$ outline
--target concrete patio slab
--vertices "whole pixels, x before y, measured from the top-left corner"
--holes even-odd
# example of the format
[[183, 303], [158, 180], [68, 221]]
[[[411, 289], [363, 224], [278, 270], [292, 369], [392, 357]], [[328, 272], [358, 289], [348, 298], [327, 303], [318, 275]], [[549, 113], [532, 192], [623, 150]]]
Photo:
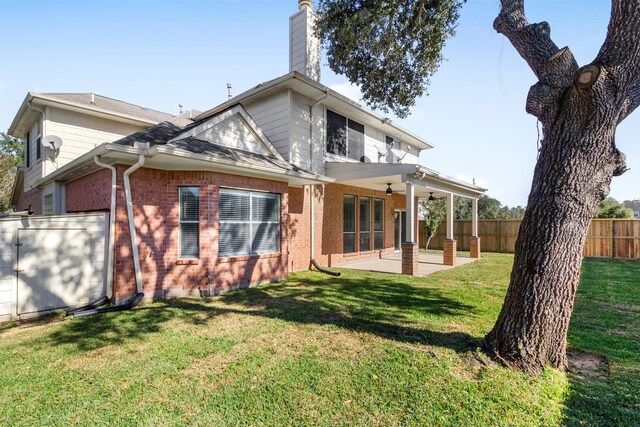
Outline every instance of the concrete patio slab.
[[[402, 262], [402, 253], [395, 253], [378, 258], [343, 263], [334, 265], [336, 267], [348, 269], [367, 271], [391, 274], [401, 274]], [[447, 270], [462, 265], [472, 263], [478, 259], [475, 258], [462, 257], [458, 255], [454, 266], [448, 266], [443, 264], [443, 254], [419, 253], [418, 266], [418, 276], [425, 276], [438, 271]]]

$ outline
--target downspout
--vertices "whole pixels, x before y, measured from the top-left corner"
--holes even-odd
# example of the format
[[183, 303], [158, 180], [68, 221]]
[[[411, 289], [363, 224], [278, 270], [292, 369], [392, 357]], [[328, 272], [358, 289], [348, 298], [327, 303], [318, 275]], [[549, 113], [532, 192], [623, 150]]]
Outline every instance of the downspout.
[[125, 192], [127, 212], [132, 250], [133, 257], [137, 291], [138, 295], [143, 293], [143, 285], [137, 243], [137, 236], [135, 227], [132, 202], [130, 181], [129, 177], [133, 172], [142, 167], [145, 161], [145, 154], [141, 153], [139, 156], [138, 161], [124, 172], [123, 176]]
[[110, 169], [112, 173], [111, 196], [109, 230], [109, 246], [107, 274], [107, 289], [106, 294], [110, 301], [111, 300], [115, 291], [115, 283], [113, 277], [113, 273], [115, 253], [115, 226], [116, 208], [117, 172], [115, 166], [101, 162], [99, 156], [94, 156], [94, 161], [96, 165], [105, 168]]
[[315, 186], [310, 184], [310, 243], [310, 259], [314, 259], [315, 239], [314, 224], [315, 226], [314, 203], [314, 190]]
[[[136, 281], [137, 293], [133, 299], [125, 304], [101, 308], [96, 308], [106, 302], [100, 300], [83, 307], [73, 308], [67, 313], [77, 317], [85, 317], [104, 313], [122, 311], [130, 309], [138, 305], [144, 298], [142, 277], [136, 240], [137, 235], [134, 222], [130, 182], [129, 175], [144, 165], [146, 158], [144, 152], [139, 154], [138, 161], [124, 172], [123, 177], [124, 182], [127, 212], [134, 265]], [[115, 242], [113, 242], [115, 231], [115, 216], [116, 172], [115, 167], [100, 162], [98, 156], [94, 156], [94, 162], [98, 165], [112, 169], [112, 199], [110, 225], [110, 243], [110, 252], [109, 256], [110, 262], [113, 262], [112, 254], [114, 254], [115, 248]], [[145, 144], [142, 148], [146, 151], [148, 144]], [[116, 289], [112, 288], [112, 296]], [[112, 267], [108, 270], [112, 274]], [[113, 282], [113, 277], [111, 274], [111, 279]]]

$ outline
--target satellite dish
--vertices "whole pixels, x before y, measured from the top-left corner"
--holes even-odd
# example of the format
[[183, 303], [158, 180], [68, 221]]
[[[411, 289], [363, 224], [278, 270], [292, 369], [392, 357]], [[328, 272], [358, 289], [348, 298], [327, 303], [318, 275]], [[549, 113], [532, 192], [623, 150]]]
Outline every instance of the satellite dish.
[[55, 135], [48, 135], [43, 138], [42, 143], [43, 146], [49, 148], [53, 150], [56, 150], [60, 148], [63, 144], [63, 142], [61, 138]]

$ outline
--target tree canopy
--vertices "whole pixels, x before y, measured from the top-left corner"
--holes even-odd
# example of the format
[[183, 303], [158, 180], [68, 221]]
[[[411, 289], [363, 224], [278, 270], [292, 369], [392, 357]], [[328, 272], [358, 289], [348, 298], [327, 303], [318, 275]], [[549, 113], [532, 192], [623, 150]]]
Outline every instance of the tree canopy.
[[368, 0], [320, 0], [318, 7], [319, 16], [317, 27], [327, 53], [329, 65], [334, 72], [345, 75], [352, 83], [357, 84], [362, 92], [364, 101], [371, 107], [387, 112], [391, 111], [399, 117], [407, 117], [417, 98], [426, 95], [430, 77], [435, 73], [443, 59], [441, 52], [447, 39], [454, 35], [462, 1], [452, 0], [396, 0], [390, 1]]
[[627, 208], [612, 197], [607, 197], [599, 204], [597, 208], [595, 213], [594, 218], [629, 218], [633, 217], [633, 212], [631, 209]]
[[4, 133], [0, 133], [0, 212], [6, 212], [9, 208], [11, 193], [13, 186], [16, 168], [22, 166], [23, 160], [24, 145], [22, 141]]

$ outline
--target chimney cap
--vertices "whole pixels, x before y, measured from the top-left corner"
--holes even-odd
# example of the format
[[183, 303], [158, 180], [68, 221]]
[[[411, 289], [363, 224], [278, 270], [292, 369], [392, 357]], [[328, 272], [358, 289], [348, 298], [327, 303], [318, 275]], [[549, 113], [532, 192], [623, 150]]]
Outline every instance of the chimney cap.
[[305, 7], [311, 9], [312, 9], [312, 0], [299, 0], [299, 10], [303, 10]]

